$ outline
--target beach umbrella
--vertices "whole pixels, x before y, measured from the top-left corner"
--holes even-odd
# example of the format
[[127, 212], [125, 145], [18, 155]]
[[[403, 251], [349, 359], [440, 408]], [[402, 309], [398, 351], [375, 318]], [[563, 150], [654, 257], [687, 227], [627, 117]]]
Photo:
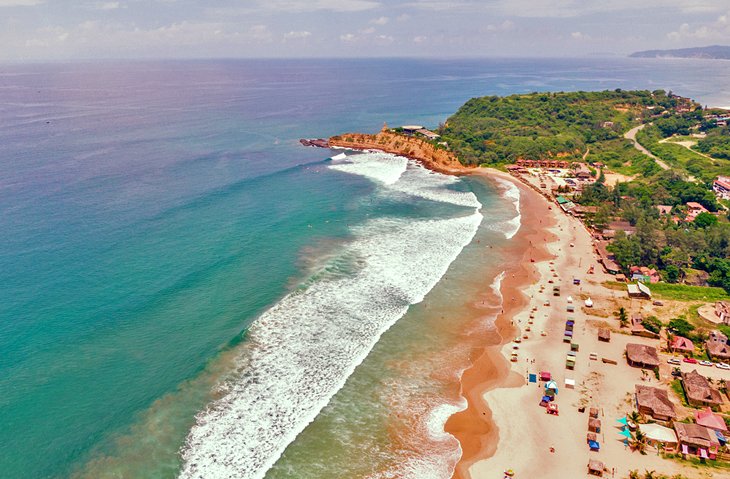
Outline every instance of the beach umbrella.
[[627, 419], [625, 416], [617, 420], [617, 422], [624, 425], [625, 427], [627, 424]]
[[632, 437], [630, 431], [626, 429], [623, 429], [619, 434], [627, 438], [627, 439]]

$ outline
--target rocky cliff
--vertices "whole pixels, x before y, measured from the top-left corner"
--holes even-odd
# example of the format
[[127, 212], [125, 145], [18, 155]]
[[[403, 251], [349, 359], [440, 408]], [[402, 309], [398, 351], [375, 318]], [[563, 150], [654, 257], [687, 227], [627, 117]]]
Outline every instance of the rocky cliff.
[[355, 133], [347, 133], [329, 138], [329, 145], [359, 150], [379, 150], [413, 159], [420, 162], [429, 169], [449, 174], [464, 173], [470, 170], [459, 162], [458, 158], [451, 152], [445, 149], [435, 147], [430, 143], [414, 136], [408, 136], [395, 133], [385, 128], [375, 135]]

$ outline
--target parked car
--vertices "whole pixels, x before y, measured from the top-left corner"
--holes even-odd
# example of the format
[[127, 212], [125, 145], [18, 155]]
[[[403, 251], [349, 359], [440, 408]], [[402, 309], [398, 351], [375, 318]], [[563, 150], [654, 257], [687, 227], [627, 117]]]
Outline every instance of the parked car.
[[680, 365], [681, 363], [681, 361], [677, 358], [671, 358], [667, 360], [667, 363], [676, 365]]
[[691, 364], [697, 364], [698, 362], [696, 359], [688, 357], [684, 357], [686, 358], [683, 358], [683, 362]]
[[718, 368], [726, 370], [730, 370], [730, 364], [724, 363], [717, 363], [714, 365]]
[[675, 377], [681, 377], [682, 373], [680, 369], [679, 371], [679, 368], [674, 368], [671, 373], [672, 376]]
[[710, 361], [704, 360], [703, 361], [699, 361], [698, 365], [699, 364], [703, 366], [713, 366], [714, 363]]

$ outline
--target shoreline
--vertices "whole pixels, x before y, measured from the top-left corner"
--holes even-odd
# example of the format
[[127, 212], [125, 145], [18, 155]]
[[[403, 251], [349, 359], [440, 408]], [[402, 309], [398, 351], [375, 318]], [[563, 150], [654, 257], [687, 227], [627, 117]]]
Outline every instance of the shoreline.
[[519, 259], [514, 266], [505, 271], [505, 276], [500, 289], [503, 307], [494, 322], [501, 340], [495, 345], [487, 345], [477, 352], [469, 367], [462, 374], [460, 380], [460, 393], [467, 402], [467, 408], [452, 415], [446, 422], [445, 431], [455, 437], [460, 443], [462, 455], [456, 466], [452, 477], [456, 479], [468, 479], [472, 477], [469, 470], [476, 462], [493, 456], [499, 442], [499, 429], [489, 405], [484, 399], [484, 394], [492, 390], [517, 386], [525, 383], [522, 377], [513, 374], [509, 359], [501, 350], [518, 332], [514, 318], [529, 305], [529, 298], [526, 293], [527, 288], [542, 278], [534, 264], [546, 262], [551, 256], [543, 242], [557, 240], [554, 236], [545, 234], [552, 224], [541, 224], [548, 206], [537, 193], [512, 176], [493, 169], [471, 170], [473, 175], [481, 177], [490, 182], [500, 179], [514, 184], [520, 190], [520, 206], [521, 222], [520, 229], [511, 241], [506, 255]]

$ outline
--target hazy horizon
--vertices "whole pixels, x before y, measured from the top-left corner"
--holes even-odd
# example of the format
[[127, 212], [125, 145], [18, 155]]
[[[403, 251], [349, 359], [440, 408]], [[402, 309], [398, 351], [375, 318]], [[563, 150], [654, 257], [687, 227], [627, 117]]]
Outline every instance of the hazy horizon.
[[187, 0], [78, 1], [70, 3], [57, 0], [1, 0], [0, 61], [35, 61], [122, 59], [296, 58], [493, 58], [516, 57], [523, 58], [624, 56], [639, 50], [681, 48], [730, 43], [730, 7], [725, 0], [617, 0], [609, 3], [596, 0], [401, 0], [389, 2], [374, 0], [222, 0], [213, 5]]

